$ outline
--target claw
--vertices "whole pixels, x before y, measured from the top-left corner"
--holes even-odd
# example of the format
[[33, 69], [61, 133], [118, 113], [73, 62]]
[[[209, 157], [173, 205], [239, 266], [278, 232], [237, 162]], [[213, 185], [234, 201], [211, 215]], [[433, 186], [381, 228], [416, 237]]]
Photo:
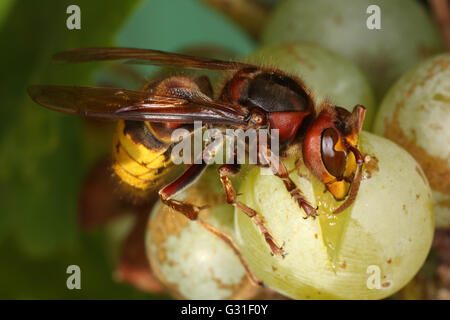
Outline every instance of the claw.
[[285, 242], [282, 243], [284, 244], [280, 247], [274, 243], [272, 243], [271, 248], [271, 255], [273, 256], [280, 255], [284, 260], [285, 256], [289, 253], [284, 250]]
[[312, 207], [312, 206], [305, 202], [301, 202], [300, 204], [304, 211], [305, 211], [306, 215], [306, 216], [302, 218], [306, 219], [310, 217], [311, 217], [314, 219], [318, 216], [319, 216], [318, 210], [318, 206], [315, 208]]
[[282, 252], [281, 255], [284, 260], [285, 256], [289, 253], [288, 252], [284, 250], [285, 244], [284, 240], [283, 243], [280, 249], [281, 249]]

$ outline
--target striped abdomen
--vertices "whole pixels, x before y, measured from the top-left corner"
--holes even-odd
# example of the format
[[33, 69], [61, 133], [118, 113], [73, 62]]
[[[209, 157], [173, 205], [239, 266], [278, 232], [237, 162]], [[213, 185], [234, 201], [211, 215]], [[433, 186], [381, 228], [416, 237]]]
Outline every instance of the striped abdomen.
[[142, 190], [146, 190], [157, 187], [162, 183], [164, 178], [174, 165], [171, 160], [171, 143], [160, 138], [156, 132], [156, 125], [148, 122], [130, 121], [125, 121], [121, 120], [118, 124], [113, 143], [113, 169], [115, 173], [121, 181], [135, 188]]

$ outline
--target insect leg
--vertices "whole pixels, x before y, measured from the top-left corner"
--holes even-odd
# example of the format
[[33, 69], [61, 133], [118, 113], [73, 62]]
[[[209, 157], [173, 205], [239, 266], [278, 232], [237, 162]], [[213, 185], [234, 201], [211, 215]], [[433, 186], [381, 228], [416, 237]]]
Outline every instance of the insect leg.
[[229, 176], [237, 174], [240, 170], [240, 165], [236, 164], [223, 164], [218, 170], [222, 184], [226, 194], [226, 199], [228, 203], [238, 208], [248, 215], [258, 227], [263, 235], [271, 250], [273, 255], [277, 255], [279, 254], [283, 257], [287, 254], [284, 250], [283, 247], [278, 245], [275, 240], [270, 231], [266, 226], [262, 217], [259, 216], [256, 211], [242, 203], [236, 200], [237, 195]]
[[297, 202], [300, 207], [305, 211], [306, 215], [305, 219], [311, 216], [314, 218], [318, 216], [317, 209], [311, 206], [305, 198], [302, 193], [300, 189], [298, 189], [294, 182], [293, 182], [289, 176], [289, 172], [280, 160], [270, 149], [266, 148], [261, 148], [259, 156], [265, 160], [264, 162], [268, 164], [276, 176], [282, 179], [284, 183], [287, 190], [291, 195]]
[[191, 204], [176, 200], [171, 198], [185, 189], [196, 181], [207, 167], [206, 159], [219, 148], [223, 145], [222, 144], [218, 144], [211, 148], [206, 148], [201, 155], [203, 160], [201, 164], [193, 164], [177, 179], [159, 191], [161, 201], [173, 209], [183, 214], [188, 218], [197, 222], [204, 229], [218, 237], [230, 247], [237, 256], [250, 279], [255, 285], [260, 286], [264, 284], [253, 274], [233, 240], [230, 236], [222, 232], [204, 220], [198, 217], [200, 211], [205, 208]]
[[256, 277], [250, 269], [247, 263], [244, 259], [239, 249], [235, 243], [231, 236], [221, 231], [209, 223], [204, 220], [200, 218], [196, 221], [200, 226], [220, 239], [225, 242], [225, 244], [229, 246], [237, 256], [245, 270], [249, 278], [255, 285], [260, 286], [264, 286], [263, 282]]
[[200, 210], [204, 208], [177, 200], [171, 198], [178, 194], [196, 181], [204, 171], [207, 166], [205, 162], [201, 164], [194, 164], [190, 165], [188, 169], [177, 179], [161, 189], [159, 192], [159, 195], [162, 202], [173, 209], [183, 214], [188, 218], [192, 220], [196, 220], [200, 211]]
[[200, 211], [206, 207], [201, 207], [181, 201], [173, 199], [171, 198], [191, 185], [197, 180], [204, 171], [216, 153], [223, 145], [223, 140], [218, 139], [206, 144], [205, 148], [202, 152], [196, 159], [202, 161], [194, 161], [182, 175], [159, 191], [159, 195], [162, 202], [177, 211], [183, 214], [191, 220], [196, 220]]
[[159, 193], [161, 201], [173, 209], [183, 214], [189, 219], [197, 221], [201, 227], [215, 235], [227, 244], [237, 256], [244, 268], [251, 281], [256, 285], [263, 285], [261, 281], [252, 273], [234, 241], [230, 236], [222, 232], [204, 220], [198, 217], [199, 213], [204, 207], [199, 207], [191, 204], [169, 198], [176, 195], [194, 182], [199, 177], [206, 167], [207, 166], [204, 162], [203, 164], [192, 164], [179, 178], [162, 189], [161, 189]]

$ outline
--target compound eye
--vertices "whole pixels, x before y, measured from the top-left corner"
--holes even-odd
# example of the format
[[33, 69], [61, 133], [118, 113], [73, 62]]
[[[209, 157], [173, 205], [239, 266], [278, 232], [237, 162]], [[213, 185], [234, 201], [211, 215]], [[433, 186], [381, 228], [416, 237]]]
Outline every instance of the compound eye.
[[339, 141], [339, 137], [336, 131], [331, 128], [327, 128], [322, 133], [321, 146], [321, 150], [322, 160], [328, 172], [335, 177], [339, 179], [343, 177], [345, 171], [347, 158], [346, 152], [342, 151], [336, 150], [337, 145]]

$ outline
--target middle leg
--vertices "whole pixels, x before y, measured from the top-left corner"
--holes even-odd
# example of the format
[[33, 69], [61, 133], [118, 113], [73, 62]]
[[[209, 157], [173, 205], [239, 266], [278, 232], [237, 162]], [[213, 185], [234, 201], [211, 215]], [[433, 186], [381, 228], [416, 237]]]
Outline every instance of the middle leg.
[[240, 172], [240, 165], [236, 164], [225, 164], [220, 166], [218, 170], [220, 177], [220, 179], [226, 194], [226, 199], [228, 203], [238, 208], [244, 212], [248, 216], [249, 216], [258, 227], [263, 235], [265, 240], [269, 246], [271, 250], [273, 255], [280, 255], [283, 257], [287, 254], [284, 250], [283, 247], [278, 245], [270, 231], [266, 225], [262, 217], [259, 216], [256, 211], [237, 200], [237, 196], [235, 190], [229, 177], [236, 174]]

